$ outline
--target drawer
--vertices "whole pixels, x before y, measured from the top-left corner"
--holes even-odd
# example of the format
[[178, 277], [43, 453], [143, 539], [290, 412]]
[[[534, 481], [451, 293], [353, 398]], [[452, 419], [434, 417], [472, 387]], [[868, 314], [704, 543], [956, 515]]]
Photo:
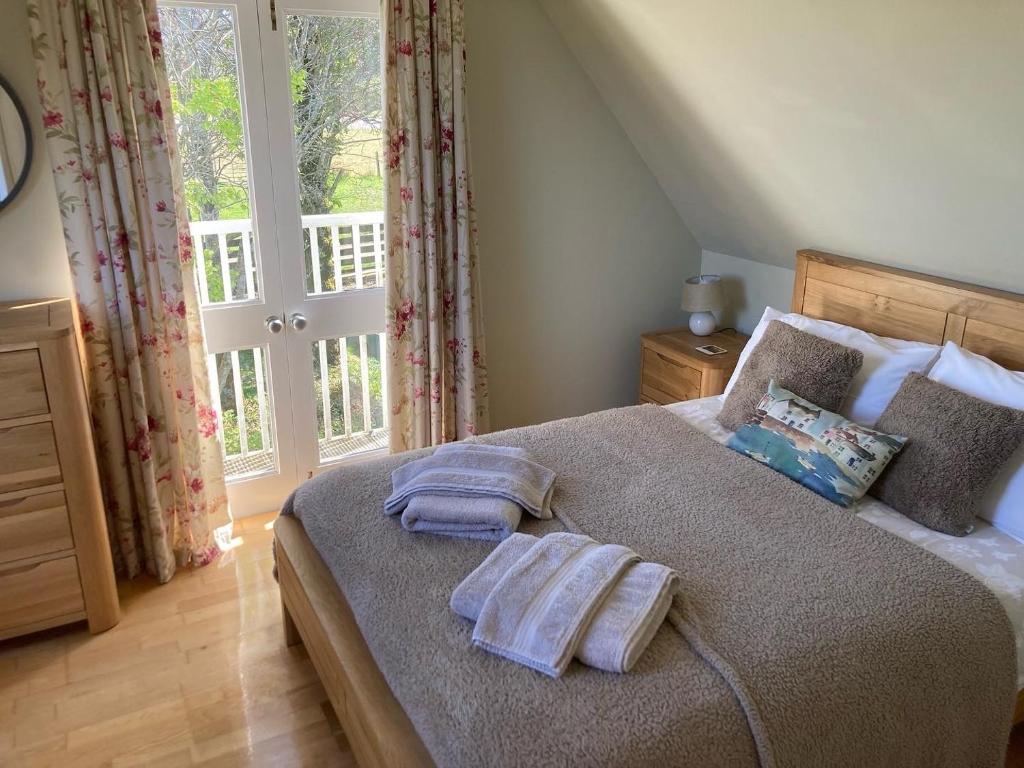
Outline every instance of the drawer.
[[60, 482], [61, 474], [52, 426], [48, 421], [39, 423], [0, 428], [0, 493]]
[[692, 399], [699, 397], [702, 374], [699, 370], [678, 362], [649, 348], [643, 348], [643, 366], [641, 395], [660, 403], [669, 403]]
[[4, 394], [0, 402], [0, 420], [5, 419], [44, 414], [48, 412], [48, 404], [39, 354], [37, 349], [29, 349], [0, 353], [0, 383], [2, 383]]
[[65, 615], [81, 613], [85, 607], [79, 577], [76, 557], [68, 556], [29, 564], [24, 566], [0, 567], [0, 633], [13, 628], [45, 622]]
[[0, 499], [0, 564], [16, 560], [73, 549], [73, 540], [68, 517], [64, 494], [58, 491], [26, 496], [18, 496], [6, 500]]

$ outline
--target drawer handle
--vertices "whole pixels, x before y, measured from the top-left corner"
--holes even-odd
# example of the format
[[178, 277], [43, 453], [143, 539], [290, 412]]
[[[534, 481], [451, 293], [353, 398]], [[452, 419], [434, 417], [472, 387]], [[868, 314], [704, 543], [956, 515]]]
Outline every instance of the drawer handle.
[[672, 365], [676, 367], [681, 367], [678, 362], [667, 357], [661, 353], [655, 351], [655, 353], [659, 359], [668, 364]]
[[19, 567], [0, 571], [0, 578], [13, 575], [29, 572], [37, 568], [47, 561], [38, 561], [40, 562], [33, 563]]

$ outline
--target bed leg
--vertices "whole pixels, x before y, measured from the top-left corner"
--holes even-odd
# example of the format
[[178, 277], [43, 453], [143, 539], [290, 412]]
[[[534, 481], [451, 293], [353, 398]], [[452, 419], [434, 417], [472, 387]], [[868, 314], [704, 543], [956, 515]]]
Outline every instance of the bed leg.
[[282, 596], [281, 601], [282, 615], [285, 643], [287, 647], [290, 647], [302, 644], [302, 639], [297, 627]]

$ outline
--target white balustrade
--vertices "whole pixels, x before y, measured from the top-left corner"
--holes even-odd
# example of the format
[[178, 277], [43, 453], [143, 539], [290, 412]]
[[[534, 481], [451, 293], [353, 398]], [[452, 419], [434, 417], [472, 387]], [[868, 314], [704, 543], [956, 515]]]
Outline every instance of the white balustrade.
[[[356, 337], [358, 352], [350, 349], [347, 338], [323, 340], [314, 343], [315, 363], [318, 369], [321, 386], [319, 407], [323, 425], [323, 436], [320, 441], [322, 454], [340, 455], [334, 444], [344, 450], [344, 446], [355, 441], [362, 444], [362, 439], [371, 436], [383, 436], [387, 427], [387, 417], [384, 367], [381, 360], [371, 355], [367, 334]], [[375, 398], [371, 393], [370, 359], [377, 359], [380, 382], [380, 398]], [[332, 422], [332, 409], [339, 390], [341, 397], [341, 431], [337, 430]], [[358, 397], [353, 396], [353, 373], [349, 367], [350, 360], [358, 357]], [[333, 365], [337, 365], [337, 389], [332, 391], [330, 375]], [[358, 425], [354, 420], [354, 409], [357, 404], [362, 414], [361, 421]], [[379, 343], [377, 354], [383, 349], [384, 334], [375, 334]], [[328, 364], [328, 352], [336, 350], [335, 363]], [[375, 408], [380, 410], [380, 415], [375, 415]]]
[[[385, 257], [384, 242], [384, 211], [360, 213], [305, 215], [301, 220], [306, 258], [305, 270], [311, 276], [310, 295], [314, 295], [383, 286]], [[225, 219], [189, 223], [201, 301], [203, 305], [247, 302], [259, 298], [251, 219]], [[207, 263], [212, 260], [221, 281], [223, 294], [211, 296]], [[321, 242], [330, 243], [331, 261], [325, 275], [321, 261]], [[333, 277], [333, 288], [326, 283]], [[372, 268], [365, 263], [372, 259]]]
[[[313, 361], [320, 384], [317, 406], [323, 427], [320, 443], [322, 459], [328, 460], [369, 448], [385, 447], [388, 422], [385, 366], [379, 356], [384, 351], [385, 334], [373, 334], [378, 343], [376, 351], [370, 348], [370, 334], [353, 337], [357, 343], [350, 346], [347, 338], [319, 340], [312, 343]], [[218, 431], [224, 449], [225, 468], [229, 477], [271, 470], [275, 465], [272, 435], [273, 429], [264, 351], [257, 347], [250, 350], [234, 350], [209, 355], [208, 367], [211, 385], [212, 404], [219, 414]], [[234, 425], [236, 437], [230, 446], [225, 442], [224, 422]], [[333, 406], [341, 396], [340, 425], [333, 413]], [[380, 397], [373, 396], [371, 387], [379, 375]], [[233, 414], [224, 414], [223, 399], [228, 401]], [[378, 372], [371, 371], [370, 359], [378, 362]], [[248, 365], [248, 354], [252, 354], [252, 367]]]

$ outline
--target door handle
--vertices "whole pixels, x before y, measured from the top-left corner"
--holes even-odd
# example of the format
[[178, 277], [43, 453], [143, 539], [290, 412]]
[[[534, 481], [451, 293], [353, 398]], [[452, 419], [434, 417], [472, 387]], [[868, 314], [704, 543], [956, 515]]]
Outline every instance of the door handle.
[[265, 320], [265, 325], [268, 331], [273, 334], [279, 334], [284, 328], [284, 324], [281, 318], [276, 315], [270, 315]]
[[296, 312], [289, 315], [289, 322], [293, 330], [299, 332], [303, 331], [308, 326], [308, 320], [303, 314]]

